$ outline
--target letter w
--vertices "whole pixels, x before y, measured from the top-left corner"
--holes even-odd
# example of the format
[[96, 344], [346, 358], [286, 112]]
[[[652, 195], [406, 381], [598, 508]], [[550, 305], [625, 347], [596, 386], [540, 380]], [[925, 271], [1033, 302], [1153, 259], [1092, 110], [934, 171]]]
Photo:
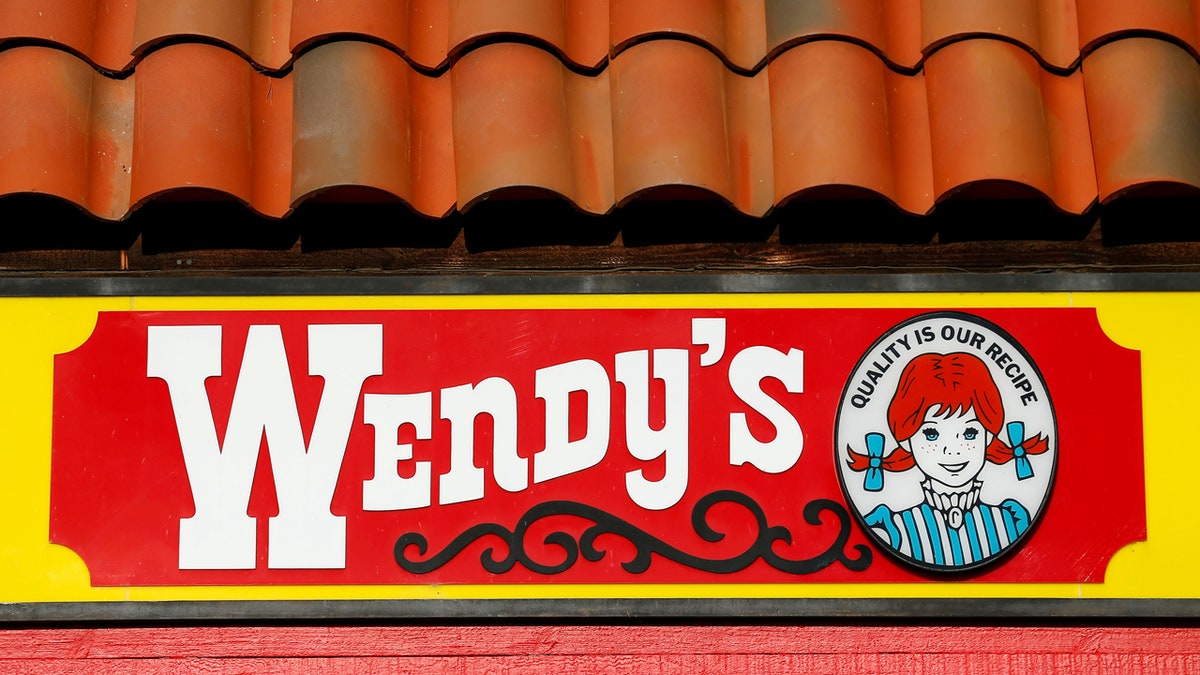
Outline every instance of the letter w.
[[276, 325], [250, 326], [223, 444], [219, 444], [205, 384], [207, 377], [221, 376], [221, 326], [149, 326], [148, 332], [147, 375], [167, 382], [195, 507], [195, 515], [180, 521], [179, 569], [254, 569], [256, 565], [256, 522], [247, 512], [260, 446], [265, 433], [280, 512], [269, 520], [268, 568], [345, 568], [346, 517], [332, 515], [330, 508], [364, 379], [382, 372], [382, 325], [313, 325], [308, 330], [309, 374], [325, 379], [309, 446], [305, 444], [280, 327]]

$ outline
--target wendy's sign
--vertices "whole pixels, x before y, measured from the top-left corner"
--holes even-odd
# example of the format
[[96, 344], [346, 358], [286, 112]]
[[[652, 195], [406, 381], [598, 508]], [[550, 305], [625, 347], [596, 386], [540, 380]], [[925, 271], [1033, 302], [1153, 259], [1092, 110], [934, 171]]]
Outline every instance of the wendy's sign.
[[92, 335], [79, 347], [54, 358], [49, 539], [81, 556], [94, 586], [713, 584], [906, 583], [952, 582], [1100, 583], [1115, 552], [1146, 537], [1140, 355], [1105, 336], [1094, 308], [910, 309], [534, 309], [100, 312]]

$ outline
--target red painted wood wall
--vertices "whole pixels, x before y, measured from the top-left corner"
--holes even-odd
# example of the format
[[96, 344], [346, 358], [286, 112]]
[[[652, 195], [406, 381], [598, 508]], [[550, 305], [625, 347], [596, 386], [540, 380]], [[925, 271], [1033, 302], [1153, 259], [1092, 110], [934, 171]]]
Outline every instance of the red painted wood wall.
[[702, 626], [455, 626], [383, 627], [211, 627], [16, 629], [0, 631], [0, 673], [255, 673], [500, 672], [575, 675], [618, 672], [695, 674], [702, 673], [954, 673], [977, 672], [1024, 673], [1200, 673], [1200, 629], [1184, 627]]

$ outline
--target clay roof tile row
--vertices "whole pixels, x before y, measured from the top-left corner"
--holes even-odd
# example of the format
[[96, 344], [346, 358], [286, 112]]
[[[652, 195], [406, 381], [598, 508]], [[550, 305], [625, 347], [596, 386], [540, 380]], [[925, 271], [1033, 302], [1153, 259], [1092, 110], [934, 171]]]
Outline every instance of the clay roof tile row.
[[895, 68], [912, 71], [944, 44], [971, 37], [995, 37], [1024, 47], [1050, 69], [1069, 70], [1100, 43], [1134, 32], [1156, 34], [1200, 52], [1200, 6], [1188, 0], [819, 0], [368, 0], [0, 0], [0, 44], [38, 42], [60, 45], [102, 69], [121, 73], [159, 45], [182, 41], [215, 41], [236, 50], [264, 70], [282, 70], [309, 48], [338, 37], [351, 36], [384, 45], [400, 53], [417, 69], [440, 70], [481, 42], [518, 38], [547, 47], [577, 69], [596, 70], [625, 48], [654, 38], [673, 36], [703, 44], [722, 57], [731, 68], [745, 72], [757, 71], [773, 56], [797, 43], [822, 39], [848, 40], [872, 49]]
[[[634, 200], [663, 198], [680, 189], [724, 201], [740, 213], [759, 218], [790, 203], [863, 195], [909, 215], [929, 214], [951, 196], [1041, 197], [1061, 213], [1078, 215], [1124, 194], [1194, 194], [1200, 191], [1200, 65], [1194, 53], [1198, 10], [1189, 1], [1039, 0], [553, 0], [156, 0], [0, 0], [0, 35], [21, 38], [0, 45], [0, 194], [50, 194], [107, 220], [123, 220], [148, 201], [197, 189], [237, 199], [265, 217], [285, 217], [306, 201], [352, 192], [403, 201], [419, 214], [439, 218], [486, 200], [519, 193], [558, 194], [585, 213], [606, 214]], [[919, 69], [896, 69], [906, 49]], [[133, 65], [118, 77], [95, 67], [108, 59], [113, 70]], [[265, 72], [243, 57], [260, 64], [291, 65]]]
[[191, 187], [228, 194], [266, 216], [281, 217], [314, 195], [346, 186], [373, 189], [404, 201], [419, 213], [437, 218], [513, 188], [529, 187], [562, 195], [583, 211], [598, 214], [671, 185], [706, 191], [753, 217], [798, 198], [819, 198], [845, 187], [876, 196], [911, 214], [926, 214], [951, 194], [973, 185], [1011, 186], [1042, 195], [1063, 212], [1076, 214], [1131, 189], [1200, 190], [1200, 64], [1179, 45], [1153, 38], [1126, 38], [1100, 46], [1070, 75], [1049, 72], [1028, 52], [1009, 42], [986, 39], [960, 41], [935, 52], [917, 74], [900, 74], [860, 45], [838, 41], [806, 42], [783, 52], [755, 76], [739, 75], [703, 46], [676, 40], [647, 41], [626, 49], [598, 74], [577, 73], [543, 48], [521, 43], [493, 43], [473, 50], [442, 75], [424, 75], [391, 50], [363, 41], [337, 41], [312, 48], [283, 77], [260, 73], [227, 48], [201, 43], [174, 44], [152, 52], [127, 78], [109, 78], [69, 52], [30, 45], [0, 51], [0, 194], [47, 193], [73, 203], [102, 218], [118, 220], [155, 196]]

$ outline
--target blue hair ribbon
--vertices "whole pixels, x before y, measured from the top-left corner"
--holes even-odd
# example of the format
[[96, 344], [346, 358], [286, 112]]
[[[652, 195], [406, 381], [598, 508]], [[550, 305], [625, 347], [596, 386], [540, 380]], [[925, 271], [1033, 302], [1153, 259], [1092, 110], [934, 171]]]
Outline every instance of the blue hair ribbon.
[[1032, 467], [1026, 452], [1022, 445], [1024, 438], [1025, 430], [1023, 422], [1018, 421], [1016, 422], [1011, 422], [1007, 424], [1007, 432], [1014, 457], [1016, 462], [1015, 466], [1018, 480], [1024, 480], [1033, 476], [1033, 472]]
[[882, 467], [885, 436], [875, 432], [866, 434], [865, 439], [869, 463], [864, 480], [864, 490], [876, 492], [883, 490], [883, 474]]

